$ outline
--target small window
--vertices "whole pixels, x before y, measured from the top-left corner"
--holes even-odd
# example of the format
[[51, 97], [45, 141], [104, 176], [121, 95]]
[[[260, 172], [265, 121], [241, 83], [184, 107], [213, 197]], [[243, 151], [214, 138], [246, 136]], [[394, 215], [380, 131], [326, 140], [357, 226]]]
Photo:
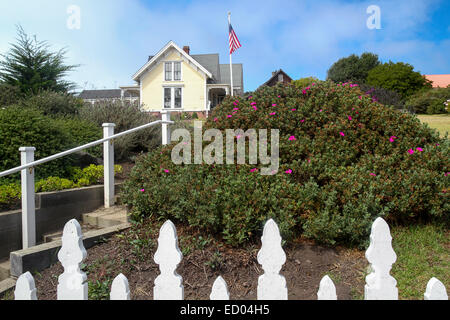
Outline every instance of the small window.
[[174, 100], [175, 104], [174, 107], [177, 108], [181, 108], [181, 98], [182, 100], [181, 93], [182, 89], [180, 88], [174, 88], [174, 96], [175, 96]]
[[171, 108], [171, 88], [164, 88], [164, 108]]
[[171, 81], [172, 79], [172, 63], [170, 62], [164, 64], [165, 68], [165, 81]]
[[278, 74], [278, 82], [283, 82], [283, 74], [279, 73], [281, 74]]
[[174, 62], [174, 80], [181, 80], [181, 62]]

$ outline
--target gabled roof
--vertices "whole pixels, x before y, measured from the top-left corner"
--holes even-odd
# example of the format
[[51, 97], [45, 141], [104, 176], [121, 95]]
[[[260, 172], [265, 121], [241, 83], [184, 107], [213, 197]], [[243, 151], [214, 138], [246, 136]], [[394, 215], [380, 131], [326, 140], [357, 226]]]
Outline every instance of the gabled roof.
[[221, 77], [219, 65], [219, 54], [215, 53], [216, 54], [203, 54], [191, 55], [192, 59], [193, 58], [209, 71], [210, 71], [213, 76], [213, 77], [216, 81], [220, 81]]
[[272, 78], [269, 78], [266, 82], [261, 85], [262, 86], [267, 85], [269, 83], [273, 80], [277, 78], [280, 73], [282, 73], [285, 78], [286, 76], [289, 80], [290, 81], [293, 79], [288, 75], [281, 69], [278, 69], [280, 70], [274, 72], [271, 77]]
[[[240, 87], [243, 91], [243, 65], [241, 64], [234, 64], [232, 65], [233, 77], [233, 87]], [[221, 76], [220, 81], [219, 83], [226, 84], [230, 84], [230, 65], [228, 64], [220, 64], [220, 72]]]
[[119, 89], [105, 89], [101, 90], [84, 90], [79, 94], [79, 98], [88, 100], [91, 99], [110, 99], [121, 98], [121, 90]]
[[191, 56], [188, 54], [177, 45], [171, 40], [154, 56], [133, 76], [133, 80], [138, 81], [141, 76], [155, 63], [158, 61], [159, 57], [161, 57], [165, 52], [171, 48], [173, 48], [179, 52], [185, 59], [192, 63], [209, 77], [212, 78], [213, 76], [211, 72], [209, 71], [196, 60]]
[[432, 85], [433, 87], [437, 87], [446, 88], [449, 84], [450, 86], [450, 74], [436, 74], [432, 75], [425, 75], [425, 78], [431, 81], [432, 81]]

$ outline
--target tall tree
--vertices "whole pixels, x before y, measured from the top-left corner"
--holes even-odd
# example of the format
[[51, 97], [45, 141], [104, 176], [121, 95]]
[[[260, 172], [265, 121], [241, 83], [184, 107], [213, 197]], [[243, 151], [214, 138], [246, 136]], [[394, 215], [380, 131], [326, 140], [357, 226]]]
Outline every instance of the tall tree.
[[367, 83], [371, 85], [395, 91], [399, 94], [404, 100], [416, 92], [423, 89], [427, 89], [432, 87], [431, 82], [419, 73], [414, 71], [414, 67], [407, 63], [400, 62], [396, 63], [390, 61], [378, 66], [369, 71], [367, 79]]
[[75, 88], [75, 84], [63, 79], [69, 71], [75, 69], [79, 65], [67, 65], [64, 63], [66, 50], [62, 49], [57, 52], [53, 52], [49, 51], [49, 44], [45, 41], [38, 41], [36, 36], [30, 37], [26, 34], [21, 26], [17, 26], [17, 31], [18, 35], [17, 39], [17, 43], [13, 44], [8, 53], [0, 55], [3, 59], [0, 63], [0, 81], [6, 84], [18, 87], [22, 93], [29, 94], [34, 94], [42, 90], [50, 90], [58, 92], [66, 92], [71, 89]]
[[369, 71], [380, 64], [377, 54], [366, 52], [359, 56], [353, 54], [347, 57], [340, 59], [331, 66], [327, 73], [327, 79], [331, 80], [335, 82], [345, 82], [350, 81], [358, 83], [362, 83], [365, 82]]

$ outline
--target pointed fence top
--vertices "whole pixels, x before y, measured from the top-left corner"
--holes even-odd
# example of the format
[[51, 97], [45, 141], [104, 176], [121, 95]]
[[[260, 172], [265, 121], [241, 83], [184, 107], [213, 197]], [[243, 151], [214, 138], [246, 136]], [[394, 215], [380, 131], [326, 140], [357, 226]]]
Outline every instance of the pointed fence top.
[[34, 279], [30, 272], [27, 271], [27, 272], [21, 275], [18, 279], [16, 283], [15, 292], [14, 290], [15, 300], [37, 300], [36, 289]]
[[210, 296], [210, 300], [229, 300], [229, 294], [226, 282], [225, 281], [221, 276], [218, 276], [213, 285], [212, 290]]
[[390, 266], [396, 261], [397, 257], [391, 243], [392, 239], [390, 232], [389, 226], [383, 218], [378, 217], [372, 225], [370, 237], [370, 245], [366, 251], [365, 255], [368, 261], [373, 265], [388, 265]]
[[178, 246], [178, 241], [176, 229], [174, 224], [169, 220], [167, 220], [160, 229], [158, 240], [158, 248], [154, 256], [154, 262], [160, 265], [166, 265], [175, 266], [179, 264], [182, 260], [183, 256]]
[[320, 282], [319, 289], [317, 294], [318, 298], [318, 300], [337, 300], [336, 289], [334, 284], [330, 277], [327, 275], [325, 275]]
[[113, 281], [111, 288], [110, 296], [110, 300], [130, 300], [130, 297], [129, 284], [127, 279], [121, 272]]
[[76, 219], [72, 219], [65, 224], [63, 231], [62, 242], [62, 246], [58, 254], [58, 260], [60, 261], [64, 268], [74, 265], [78, 265], [87, 257], [87, 253], [82, 241], [83, 239], [82, 233], [80, 225]]
[[448, 300], [448, 296], [444, 284], [436, 278], [432, 277], [429, 281], [427, 285], [425, 294], [424, 295], [424, 299], [427, 300]]
[[261, 238], [262, 246], [257, 256], [258, 263], [261, 264], [265, 272], [270, 273], [279, 273], [282, 267], [286, 260], [286, 255], [282, 248], [281, 243], [282, 239], [280, 235], [279, 229], [277, 225], [273, 219], [269, 219], [266, 223], [264, 227], [263, 234]]

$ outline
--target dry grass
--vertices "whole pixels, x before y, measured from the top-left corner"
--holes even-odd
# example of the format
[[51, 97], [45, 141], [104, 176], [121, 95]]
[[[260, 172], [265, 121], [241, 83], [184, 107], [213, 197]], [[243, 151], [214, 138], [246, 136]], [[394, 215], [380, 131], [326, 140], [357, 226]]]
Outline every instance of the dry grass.
[[446, 132], [450, 133], [450, 114], [440, 114], [438, 115], [417, 115], [417, 116], [421, 122], [426, 123], [432, 128], [437, 129], [439, 132], [441, 137], [444, 137]]

